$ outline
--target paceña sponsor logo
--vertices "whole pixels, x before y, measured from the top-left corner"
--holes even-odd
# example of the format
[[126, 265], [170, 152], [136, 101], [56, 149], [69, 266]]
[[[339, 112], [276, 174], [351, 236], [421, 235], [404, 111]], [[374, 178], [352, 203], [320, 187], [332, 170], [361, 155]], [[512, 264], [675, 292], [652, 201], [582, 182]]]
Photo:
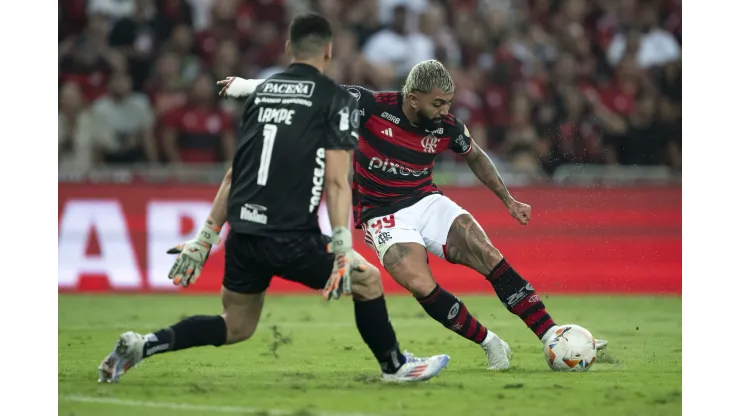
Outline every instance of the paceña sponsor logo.
[[284, 80], [273, 79], [267, 81], [262, 84], [262, 88], [257, 93], [258, 95], [285, 96], [310, 98], [314, 92], [315, 84], [313, 81], [306, 81]]

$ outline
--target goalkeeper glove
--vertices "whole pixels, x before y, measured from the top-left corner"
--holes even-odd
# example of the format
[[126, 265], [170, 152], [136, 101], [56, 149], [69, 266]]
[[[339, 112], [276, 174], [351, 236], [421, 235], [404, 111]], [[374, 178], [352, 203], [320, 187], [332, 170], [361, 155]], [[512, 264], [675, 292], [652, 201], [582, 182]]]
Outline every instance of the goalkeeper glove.
[[219, 234], [221, 227], [216, 225], [209, 218], [203, 225], [194, 239], [185, 242], [174, 247], [167, 251], [168, 254], [178, 254], [177, 258], [168, 275], [169, 279], [173, 280], [173, 284], [187, 287], [191, 284], [195, 283], [202, 271], [203, 266], [209, 256], [212, 245], [219, 243]]
[[356, 270], [365, 271], [365, 266], [359, 262], [352, 247], [352, 236], [350, 230], [346, 227], [334, 227], [332, 240], [328, 247], [329, 253], [334, 253], [335, 257], [332, 272], [327, 282], [323, 291], [323, 295], [326, 300], [339, 299], [342, 294], [351, 294], [351, 271]]

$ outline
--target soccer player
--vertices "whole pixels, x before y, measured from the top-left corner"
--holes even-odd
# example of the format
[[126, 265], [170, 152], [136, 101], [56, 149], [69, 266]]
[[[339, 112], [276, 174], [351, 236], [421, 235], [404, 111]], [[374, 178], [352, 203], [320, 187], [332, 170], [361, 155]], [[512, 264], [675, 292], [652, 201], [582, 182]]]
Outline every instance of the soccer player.
[[[544, 343], [552, 337], [557, 327], [532, 285], [521, 276], [492, 244], [481, 227], [469, 213], [441, 193], [432, 181], [435, 156], [449, 149], [464, 158], [474, 174], [503, 202], [512, 216], [524, 226], [530, 221], [532, 207], [512, 197], [491, 160], [472, 139], [466, 126], [448, 111], [456, 91], [449, 73], [439, 61], [427, 60], [413, 66], [401, 91], [377, 92], [358, 86], [343, 86], [357, 100], [361, 116], [359, 145], [354, 160], [353, 199], [356, 227], [364, 229], [366, 243], [373, 248], [384, 267], [395, 280], [413, 294], [425, 311], [445, 327], [482, 346], [487, 355], [489, 370], [508, 369], [511, 352], [509, 345], [479, 322], [467, 309], [463, 302], [440, 286], [434, 279], [427, 260], [427, 252], [453, 263], [462, 264], [477, 271], [489, 281], [500, 300], [510, 312], [520, 317], [528, 328]], [[247, 97], [262, 80], [247, 80], [231, 77], [218, 83], [224, 87], [220, 95], [237, 98]], [[604, 348], [607, 341], [597, 340], [597, 348]]]
[[[322, 73], [332, 52], [330, 25], [324, 18], [315, 14], [297, 16], [291, 24], [286, 50], [293, 62], [288, 69], [266, 80], [248, 100], [243, 115], [235, 157], [217, 194], [209, 217], [194, 239], [169, 251], [179, 255], [169, 274], [174, 283], [186, 287], [196, 282], [213, 244], [218, 244], [220, 228], [228, 220], [231, 227], [225, 246], [225, 268], [222, 292], [223, 314], [213, 316], [192, 316], [161, 330], [144, 335], [129, 331], [121, 335], [114, 349], [99, 366], [99, 381], [117, 381], [128, 369], [152, 355], [207, 345], [219, 346], [241, 342], [251, 337], [259, 322], [266, 290], [274, 274], [322, 291], [328, 300], [352, 293], [358, 330], [380, 365], [384, 381], [402, 382], [426, 380], [438, 374], [448, 363], [449, 355], [421, 358], [401, 352], [386, 308], [379, 271], [352, 249], [352, 236], [347, 226], [351, 203], [351, 191], [348, 179], [352, 151], [357, 144], [355, 129], [359, 126], [356, 100]], [[331, 240], [320, 232], [316, 213], [324, 188], [333, 235]]]

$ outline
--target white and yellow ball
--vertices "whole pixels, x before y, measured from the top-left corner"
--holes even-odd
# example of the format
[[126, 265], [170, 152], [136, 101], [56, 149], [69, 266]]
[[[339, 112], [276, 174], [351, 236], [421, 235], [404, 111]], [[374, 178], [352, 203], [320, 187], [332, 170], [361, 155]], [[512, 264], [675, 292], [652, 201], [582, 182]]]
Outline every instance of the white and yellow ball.
[[555, 371], [585, 372], [589, 370], [595, 361], [597, 351], [594, 337], [588, 330], [578, 325], [569, 324], [558, 327], [554, 334], [544, 345], [544, 354], [547, 362], [551, 369]]

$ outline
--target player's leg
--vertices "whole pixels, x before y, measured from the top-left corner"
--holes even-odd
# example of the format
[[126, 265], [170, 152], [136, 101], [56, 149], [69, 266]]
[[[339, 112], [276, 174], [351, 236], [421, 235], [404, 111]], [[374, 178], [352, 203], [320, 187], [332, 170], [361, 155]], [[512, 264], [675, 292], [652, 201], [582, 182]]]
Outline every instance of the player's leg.
[[259, 264], [251, 264], [248, 255], [244, 256], [248, 243], [245, 238], [234, 233], [230, 233], [225, 246], [226, 257], [225, 272], [222, 290], [222, 313], [218, 315], [197, 315], [186, 318], [170, 326], [145, 335], [130, 331], [121, 335], [114, 349], [99, 366], [99, 381], [116, 382], [124, 373], [144, 359], [156, 354], [166, 353], [201, 346], [219, 346], [237, 343], [250, 338], [256, 329], [263, 308], [265, 292], [272, 276], [271, 272]]
[[[401, 352], [386, 306], [379, 270], [356, 253], [357, 258], [364, 266], [364, 270], [354, 269], [351, 275], [353, 299], [356, 325], [361, 336], [379, 363], [385, 381], [394, 381], [401, 382], [426, 380], [438, 374], [447, 364], [450, 356], [438, 355], [426, 358], [418, 358], [406, 353]], [[328, 238], [324, 236], [317, 236], [305, 242], [304, 256], [297, 256], [293, 265], [288, 266], [282, 276], [290, 280], [296, 281], [314, 289], [323, 289], [333, 268], [333, 255], [326, 253], [325, 249]]]
[[390, 246], [383, 258], [384, 267], [395, 280], [412, 293], [427, 314], [445, 327], [463, 337], [480, 345], [486, 353], [488, 361], [488, 368], [494, 370], [503, 370], [508, 369], [511, 350], [508, 344], [478, 321], [474, 315], [469, 312], [463, 301], [444, 289], [433, 279], [432, 274], [427, 262], [427, 253], [425, 247], [417, 243], [397, 243]]
[[202, 346], [219, 346], [241, 342], [251, 337], [257, 326], [264, 301], [264, 293], [252, 294], [242, 294], [222, 288], [223, 311], [221, 315], [197, 315], [186, 318], [166, 328], [144, 335], [134, 332], [127, 332], [121, 335], [114, 350], [99, 366], [99, 381], [116, 382], [124, 373], [144, 359], [156, 354], [165, 353]]
[[[490, 331], [472, 315], [462, 301], [442, 288], [434, 279], [428, 264], [427, 253], [422, 235], [417, 230], [417, 221], [434, 198], [428, 197], [413, 206], [399, 211], [391, 216], [370, 220], [365, 225], [365, 240], [376, 252], [384, 267], [394, 279], [414, 296], [427, 314], [447, 328], [461, 336], [482, 346], [488, 355], [489, 368], [498, 370], [508, 368], [508, 345], [494, 333]], [[383, 227], [377, 226], [379, 220]]]
[[[468, 212], [463, 212], [454, 219], [446, 239], [446, 257], [448, 261], [464, 265], [473, 269], [484, 275], [491, 284], [499, 299], [510, 312], [520, 317], [528, 327], [538, 338], [544, 342], [548, 339], [557, 326], [547, 311], [543, 302], [531, 284], [515, 271], [499, 251], [494, 247], [477, 221]], [[600, 349], [604, 348], [608, 342], [599, 339], [597, 345]]]
[[449, 230], [446, 245], [446, 254], [448, 261], [469, 267], [484, 275], [491, 284], [500, 300], [510, 312], [520, 317], [529, 328], [541, 339], [556, 325], [546, 309], [544, 304], [530, 283], [520, 276], [508, 263], [500, 252], [492, 244], [480, 226], [470, 214], [465, 213], [457, 216]]
[[421, 231], [430, 252], [450, 262], [467, 266], [486, 276], [493, 286], [499, 298], [510, 311], [519, 316], [532, 331], [540, 338], [556, 326], [532, 286], [510, 267], [501, 254], [491, 243], [480, 226], [469, 213], [447, 197], [438, 195], [423, 214]]
[[[394, 365], [383, 369], [383, 380], [388, 381], [419, 381], [429, 379], [445, 368], [449, 360], [449, 356], [445, 354], [424, 358], [418, 358], [407, 352], [401, 355], [399, 345], [387, 311], [383, 290], [380, 271], [358, 254], [356, 255], [365, 267], [364, 271], [356, 270], [352, 272], [352, 290], [356, 325], [364, 341], [373, 352], [380, 363], [382, 359], [386, 362], [392, 361]], [[396, 371], [392, 368], [396, 363], [401, 365]]]

